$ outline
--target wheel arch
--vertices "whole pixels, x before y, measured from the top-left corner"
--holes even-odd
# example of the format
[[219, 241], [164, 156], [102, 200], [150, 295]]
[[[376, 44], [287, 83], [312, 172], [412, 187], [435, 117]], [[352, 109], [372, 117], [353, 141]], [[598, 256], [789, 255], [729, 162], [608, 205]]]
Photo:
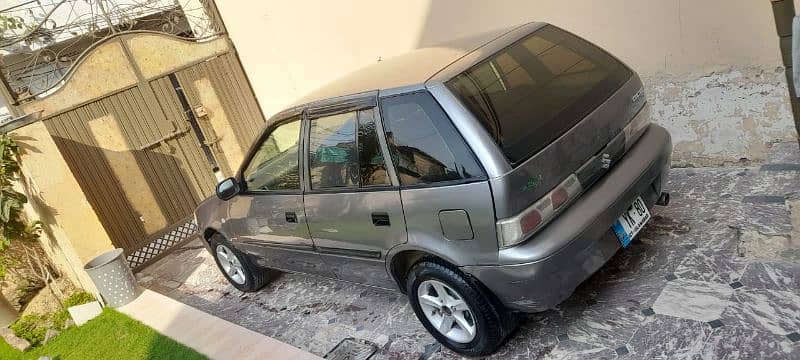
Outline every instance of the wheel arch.
[[406, 248], [402, 249], [398, 249], [391, 253], [387, 262], [387, 270], [396, 283], [402, 293], [406, 294], [405, 282], [409, 271], [414, 265], [423, 260], [431, 260], [445, 264], [456, 269], [458, 268], [453, 261], [437, 255], [427, 249], [417, 248]]
[[219, 228], [213, 226], [209, 226], [198, 232], [198, 234], [202, 239], [205, 245], [210, 247], [211, 242], [210, 241], [213, 236], [218, 234], [226, 239], [230, 240], [232, 239], [226, 232]]
[[213, 235], [217, 234], [221, 234], [217, 229], [209, 227], [209, 228], [204, 229], [202, 238], [206, 243], [210, 243], [210, 239]]

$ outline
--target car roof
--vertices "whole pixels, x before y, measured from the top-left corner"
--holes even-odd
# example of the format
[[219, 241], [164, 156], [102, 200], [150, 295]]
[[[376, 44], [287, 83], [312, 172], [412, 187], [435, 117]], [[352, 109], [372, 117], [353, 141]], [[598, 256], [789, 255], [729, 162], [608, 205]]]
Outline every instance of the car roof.
[[[374, 91], [421, 86], [444, 69], [452, 67], [462, 59], [471, 54], [470, 58], [482, 57], [472, 54], [485, 45], [521, 28], [540, 27], [542, 23], [528, 23], [494, 30], [467, 37], [460, 38], [413, 50], [398, 56], [383, 60], [350, 73], [310, 93], [294, 103], [291, 107], [295, 108], [335, 98]], [[474, 63], [474, 59], [466, 63], [458, 64], [457, 69], [449, 69], [448, 73], [466, 68]], [[502, 47], [506, 46], [506, 41], [502, 41]], [[514, 36], [512, 41], [517, 40]]]

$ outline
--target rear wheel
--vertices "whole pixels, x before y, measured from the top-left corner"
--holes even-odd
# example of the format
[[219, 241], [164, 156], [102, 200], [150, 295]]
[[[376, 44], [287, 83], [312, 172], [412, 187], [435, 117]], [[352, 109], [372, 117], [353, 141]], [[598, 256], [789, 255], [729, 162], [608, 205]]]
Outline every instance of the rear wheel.
[[481, 286], [455, 269], [437, 261], [422, 261], [412, 268], [407, 279], [407, 292], [411, 304], [418, 318], [429, 332], [441, 343], [448, 348], [460, 354], [468, 356], [485, 356], [494, 352], [505, 340], [516, 325], [514, 317], [492, 299]]
[[258, 290], [266, 284], [268, 270], [259, 267], [250, 261], [246, 255], [237, 249], [224, 237], [220, 234], [214, 234], [209, 240], [213, 256], [219, 268], [231, 285], [244, 292], [253, 292]]

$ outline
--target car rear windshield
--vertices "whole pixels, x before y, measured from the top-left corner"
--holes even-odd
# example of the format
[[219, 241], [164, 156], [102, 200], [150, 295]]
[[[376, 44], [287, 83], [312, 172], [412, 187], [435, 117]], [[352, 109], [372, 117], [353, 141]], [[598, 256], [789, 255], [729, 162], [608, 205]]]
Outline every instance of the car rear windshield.
[[606, 100], [632, 76], [631, 71], [605, 51], [576, 36], [552, 26], [548, 25], [486, 59], [450, 80], [446, 84], [475, 115], [495, 140], [511, 163], [517, 165], [546, 146], [576, 124]]

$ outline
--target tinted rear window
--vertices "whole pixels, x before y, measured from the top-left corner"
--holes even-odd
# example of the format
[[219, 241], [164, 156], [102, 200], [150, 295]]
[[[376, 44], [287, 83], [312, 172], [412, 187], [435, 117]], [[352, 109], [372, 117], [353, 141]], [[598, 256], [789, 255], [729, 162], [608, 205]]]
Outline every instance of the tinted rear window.
[[630, 70], [606, 52], [579, 38], [553, 26], [546, 26], [448, 81], [447, 85], [475, 115], [494, 138], [510, 162], [516, 165], [537, 152], [564, 133], [606, 100], [632, 76]]

